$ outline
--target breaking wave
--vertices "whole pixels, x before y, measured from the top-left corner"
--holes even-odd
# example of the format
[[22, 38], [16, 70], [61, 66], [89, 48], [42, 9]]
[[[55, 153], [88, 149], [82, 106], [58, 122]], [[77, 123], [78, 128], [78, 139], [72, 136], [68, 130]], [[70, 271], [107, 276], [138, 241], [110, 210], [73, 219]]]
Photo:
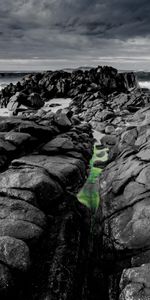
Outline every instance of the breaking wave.
[[150, 81], [139, 81], [139, 84], [141, 88], [146, 88], [150, 89]]

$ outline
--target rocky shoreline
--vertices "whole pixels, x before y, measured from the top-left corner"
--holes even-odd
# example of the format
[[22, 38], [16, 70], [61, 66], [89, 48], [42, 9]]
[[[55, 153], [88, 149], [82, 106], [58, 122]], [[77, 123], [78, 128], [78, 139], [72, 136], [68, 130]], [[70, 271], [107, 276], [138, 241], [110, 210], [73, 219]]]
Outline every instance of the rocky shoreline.
[[101, 232], [102, 239], [100, 252], [106, 264], [111, 265], [109, 271], [107, 265], [109, 283], [108, 286], [108, 292], [113, 295], [111, 299], [118, 299], [122, 300], [135, 299], [150, 299], [149, 278], [149, 232], [150, 228], [149, 219], [149, 160], [150, 162], [149, 125], [150, 109], [148, 105], [147, 107], [139, 110], [135, 113], [124, 116], [124, 123], [127, 126], [122, 126], [122, 131], [120, 126], [120, 132], [117, 136], [116, 143], [111, 145], [110, 158], [111, 162], [105, 169], [100, 179], [100, 194], [101, 204], [97, 214], [101, 224], [102, 234]]
[[[119, 73], [113, 67], [99, 67], [88, 70], [77, 70], [69, 73], [65, 71], [46, 72], [28, 75], [15, 85], [10, 84], [0, 92], [0, 102], [2, 108], [6, 108], [10, 113], [10, 117], [0, 117], [0, 178], [0, 201], [1, 205], [0, 216], [0, 295], [2, 299], [11, 299], [12, 295], [19, 300], [49, 300], [97, 300], [101, 297], [105, 300], [150, 300], [149, 259], [149, 235], [150, 229], [149, 194], [150, 128], [150, 92], [139, 88], [136, 76], [132, 73]], [[77, 194], [83, 186], [89, 173], [89, 164], [92, 156], [94, 144], [92, 129], [98, 134], [98, 148], [103, 149], [108, 149], [108, 160], [102, 163], [98, 159], [94, 166], [104, 169], [99, 178], [99, 186], [100, 202], [97, 210], [94, 214], [77, 200]], [[50, 101], [55, 98], [63, 98], [72, 100], [68, 108], [58, 110], [54, 114], [53, 109], [58, 103], [51, 105]], [[43, 109], [47, 103], [48, 109]]]
[[[86, 124], [81, 124], [75, 125], [74, 121], [65, 114], [59, 112], [50, 117], [49, 113], [43, 118], [35, 115], [29, 119], [18, 117], [0, 118], [0, 166], [1, 170], [0, 177], [0, 259], [0, 293], [1, 299], [11, 299], [13, 294], [14, 299], [46, 299], [52, 295], [53, 299], [59, 297], [65, 292], [66, 298], [73, 294], [76, 273], [80, 265], [84, 270], [86, 263], [86, 254], [85, 250], [88, 242], [88, 234], [90, 223], [90, 218], [88, 210], [81, 205], [75, 196], [79, 189], [83, 185], [88, 174], [88, 163], [92, 153], [92, 134], [90, 125]], [[51, 280], [51, 288], [49, 293], [49, 280]], [[67, 286], [63, 287], [65, 281]], [[58, 291], [56, 288], [56, 283], [58, 286]]]

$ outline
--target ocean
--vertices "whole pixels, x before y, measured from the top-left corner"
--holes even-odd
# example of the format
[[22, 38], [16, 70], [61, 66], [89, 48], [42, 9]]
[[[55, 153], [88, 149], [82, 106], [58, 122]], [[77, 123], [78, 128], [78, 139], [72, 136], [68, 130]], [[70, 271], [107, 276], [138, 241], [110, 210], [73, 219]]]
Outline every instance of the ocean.
[[15, 84], [16, 83], [23, 78], [26, 74], [30, 73], [29, 71], [28, 73], [20, 72], [22, 73], [18, 72], [0, 72], [0, 90], [4, 88], [6, 86], [11, 83]]
[[140, 87], [145, 88], [146, 88], [150, 89], [150, 81], [139, 81], [139, 83]]

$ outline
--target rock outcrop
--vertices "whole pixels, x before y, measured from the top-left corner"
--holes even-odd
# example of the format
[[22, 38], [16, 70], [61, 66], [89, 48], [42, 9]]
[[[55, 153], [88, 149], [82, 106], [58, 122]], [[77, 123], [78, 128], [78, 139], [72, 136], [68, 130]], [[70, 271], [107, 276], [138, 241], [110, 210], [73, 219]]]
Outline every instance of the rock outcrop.
[[[8, 104], [8, 109], [16, 111], [21, 105], [33, 108], [38, 108], [42, 106], [42, 104], [52, 98], [72, 98], [77, 97], [79, 104], [84, 101], [84, 98], [90, 98], [93, 94], [97, 92], [102, 92], [97, 94], [97, 100], [101, 94], [103, 99], [105, 99], [105, 96], [112, 93], [116, 91], [121, 92], [126, 92], [130, 89], [137, 87], [137, 81], [135, 76], [133, 73], [123, 74], [125, 73], [120, 73], [115, 69], [111, 67], [102, 67], [98, 66], [100, 67], [84, 71], [80, 70], [74, 70], [73, 72], [59, 71], [49, 71], [41, 73], [31, 74], [26, 76], [19, 82], [15, 85], [11, 84], [9, 85], [1, 91], [0, 98], [1, 107], [7, 107]], [[83, 101], [80, 99], [83, 98]]]
[[115, 119], [116, 124], [120, 122], [119, 117], [117, 120], [117, 116], [129, 114], [138, 111], [139, 109], [148, 105], [150, 101], [150, 92], [143, 91], [135, 85], [132, 90], [126, 90], [126, 92], [121, 92], [117, 90], [113, 93], [107, 95], [102, 93], [101, 91], [94, 92], [85, 92], [87, 93], [77, 95], [70, 104], [70, 108], [73, 113], [91, 124], [94, 129], [101, 132], [105, 129], [107, 125], [112, 122], [113, 119]]
[[[2, 299], [11, 299], [12, 295], [19, 300], [57, 300], [98, 300], [103, 293], [103, 300], [150, 300], [150, 282], [149, 278], [150, 262], [150, 211], [149, 206], [150, 142], [150, 93], [139, 88], [136, 78], [133, 73], [124, 74], [111, 67], [99, 67], [87, 71], [77, 70], [72, 72], [60, 71], [31, 74], [15, 85], [11, 84], [1, 91], [1, 105], [16, 114], [25, 108], [29, 109], [26, 114], [21, 113], [17, 117], [1, 118], [0, 123], [0, 234], [0, 295]], [[91, 219], [91, 212], [77, 201], [76, 195], [86, 180], [93, 149], [93, 139], [91, 126], [100, 133], [101, 138], [99, 147], [108, 151], [108, 161], [103, 163], [104, 170], [100, 178], [99, 188], [101, 201], [96, 213]], [[63, 111], [58, 109], [57, 114], [52, 113], [53, 101], [49, 111], [40, 109], [46, 102], [55, 97], [72, 99], [71, 106]], [[99, 168], [103, 165], [98, 159], [93, 164]]]
[[73, 119], [62, 112], [51, 114], [47, 113], [42, 117], [35, 113], [29, 117], [1, 117], [0, 122], [0, 299], [7, 299], [55, 299], [78, 299], [82, 299], [85, 285], [90, 227], [90, 214], [88, 209], [78, 202], [76, 194], [84, 183], [88, 175], [89, 163], [92, 154], [93, 144], [92, 134], [90, 125], [78, 122], [76, 126]]
[[120, 105], [120, 115], [107, 120], [107, 125], [111, 126], [109, 133], [104, 136], [101, 141], [104, 147], [110, 148], [109, 155], [109, 163], [105, 168], [100, 178], [100, 206], [97, 212], [96, 220], [99, 220], [96, 230], [100, 243], [97, 247], [97, 241], [95, 246], [98, 250], [99, 254], [97, 260], [100, 264], [99, 273], [105, 274], [105, 280], [106, 286], [102, 285], [106, 299], [121, 300], [146, 300], [150, 299], [149, 275], [150, 251], [150, 241], [149, 234], [150, 230], [149, 199], [150, 150], [150, 106], [138, 110], [136, 106], [137, 113], [126, 112], [122, 114]]

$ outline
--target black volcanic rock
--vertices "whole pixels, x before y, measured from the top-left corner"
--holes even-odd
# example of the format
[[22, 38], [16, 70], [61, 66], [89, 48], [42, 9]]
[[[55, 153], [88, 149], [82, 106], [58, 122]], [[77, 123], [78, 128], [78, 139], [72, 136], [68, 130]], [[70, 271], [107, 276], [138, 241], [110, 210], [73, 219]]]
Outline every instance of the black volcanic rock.
[[[10, 84], [5, 88], [1, 91], [1, 105], [6, 106], [12, 96], [14, 96], [17, 92], [21, 92], [26, 95], [27, 95], [29, 100], [31, 98], [31, 94], [35, 93], [37, 98], [37, 93], [41, 97], [44, 102], [52, 98], [61, 97], [65, 98], [69, 97], [73, 98], [79, 95], [83, 95], [87, 93], [101, 92], [104, 96], [112, 93], [116, 91], [119, 92], [127, 92], [131, 88], [137, 87], [137, 82], [134, 73], [124, 74], [119, 74], [117, 70], [113, 68], [105, 66], [106, 67], [100, 67], [91, 69], [88, 71], [76, 70], [72, 72], [58, 71], [49, 71], [41, 73], [33, 74], [26, 75], [22, 80], [15, 85]], [[41, 102], [36, 103], [30, 100], [31, 107], [37, 104]]]
[[37, 108], [37, 109], [42, 107], [44, 104], [44, 103], [41, 98], [39, 94], [37, 93], [32, 93], [28, 96], [27, 101], [26, 101], [23, 103], [21, 104], [26, 105], [30, 107]]
[[30, 107], [34, 109], [38, 109], [42, 107], [44, 104], [44, 103], [41, 98], [39, 94], [35, 93], [31, 93], [29, 96], [24, 93], [20, 92], [16, 92], [16, 94], [10, 98], [10, 100], [7, 106], [8, 110], [15, 112], [22, 106], [20, 105], [22, 105], [26, 107]]
[[[101, 266], [98, 273], [102, 272], [108, 281], [105, 287], [103, 286], [104, 293], [107, 295], [108, 299], [121, 300], [126, 300], [130, 299], [137, 300], [149, 299], [150, 295], [148, 283], [149, 261], [149, 249], [150, 245], [149, 232], [150, 225], [149, 220], [149, 198], [150, 194], [149, 187], [149, 180], [150, 168], [149, 164], [150, 158], [149, 126], [150, 106], [137, 111], [136, 113], [126, 113], [122, 115], [119, 124], [120, 130], [113, 131], [113, 135], [107, 135], [109, 151], [109, 158], [112, 162], [106, 166], [100, 178], [100, 205], [95, 218], [100, 220], [96, 230], [98, 233], [95, 241], [95, 245], [99, 254], [97, 261], [101, 260]], [[117, 142], [109, 146], [109, 139], [116, 135]], [[101, 140], [103, 147], [106, 147], [105, 135]], [[101, 242], [98, 246], [96, 241], [98, 237]], [[115, 157], [112, 156], [115, 150]]]
[[58, 128], [62, 128], [63, 130], [71, 128], [71, 123], [67, 116], [66, 115], [66, 114], [59, 112], [57, 112], [54, 116], [54, 124], [58, 126]]
[[[89, 166], [89, 161], [92, 155], [93, 147], [93, 139], [90, 125], [78, 123], [78, 125], [74, 124], [71, 119], [61, 112], [49, 118], [49, 111], [45, 113], [44, 117], [40, 117], [37, 111], [26, 118], [20, 117], [5, 117], [1, 119], [0, 131], [2, 128], [0, 143], [0, 258], [1, 262], [0, 267], [0, 298], [9, 300], [13, 297], [16, 299], [37, 299], [41, 300], [45, 297], [53, 299], [62, 299], [65, 292], [66, 299], [77, 299], [73, 296], [78, 294], [78, 299], [82, 299], [82, 293], [84, 289], [86, 274], [88, 253], [87, 253], [90, 231], [90, 215], [89, 210], [79, 203], [75, 195], [80, 189], [87, 178]], [[56, 283], [60, 287], [56, 290]], [[40, 124], [46, 122], [44, 126]]]
[[[149, 192], [150, 158], [150, 105], [150, 96], [148, 92], [140, 89], [134, 73], [119, 73], [115, 68], [98, 66], [89, 70], [76, 70], [72, 72], [60, 71], [49, 71], [25, 76], [18, 84], [9, 86], [1, 91], [1, 105], [5, 107], [8, 101], [8, 108], [20, 110], [24, 104], [33, 108], [25, 114], [20, 111], [18, 117], [1, 118], [0, 123], [0, 229], [0, 244], [2, 238], [2, 246], [12, 240], [12, 245], [9, 249], [7, 259], [0, 246], [1, 263], [0, 268], [0, 296], [4, 299], [31, 299], [99, 300], [101, 294], [104, 300], [149, 300], [150, 296], [148, 275], [150, 254], [150, 239], [149, 235], [150, 221]], [[91, 126], [98, 131], [97, 143], [99, 148], [108, 150], [108, 162], [95, 161], [93, 166], [103, 168], [103, 172], [98, 183], [100, 192], [100, 203], [95, 215], [91, 217], [89, 210], [80, 204], [75, 196], [80, 190], [88, 176], [89, 164], [93, 150], [93, 139]], [[56, 114], [48, 110], [39, 109], [44, 103], [54, 97], [65, 98], [71, 97], [72, 101], [69, 108], [63, 110], [59, 109]], [[25, 244], [25, 250], [18, 254], [20, 261], [8, 259], [10, 250], [21, 242]], [[21, 254], [27, 258], [26, 249], [29, 249], [29, 258], [24, 270], [22, 266]]]
[[16, 92], [14, 96], [11, 97], [9, 102], [7, 106], [8, 109], [13, 111], [17, 111], [16, 110], [22, 103], [23, 105], [25, 101], [26, 103], [27, 97], [24, 93], [20, 92]]
[[52, 140], [42, 147], [41, 152], [46, 153], [51, 153], [66, 152], [72, 150], [74, 150], [74, 146], [75, 147], [71, 139], [60, 137], [61, 138], [57, 137], [59, 138], [56, 137], [56, 138]]

